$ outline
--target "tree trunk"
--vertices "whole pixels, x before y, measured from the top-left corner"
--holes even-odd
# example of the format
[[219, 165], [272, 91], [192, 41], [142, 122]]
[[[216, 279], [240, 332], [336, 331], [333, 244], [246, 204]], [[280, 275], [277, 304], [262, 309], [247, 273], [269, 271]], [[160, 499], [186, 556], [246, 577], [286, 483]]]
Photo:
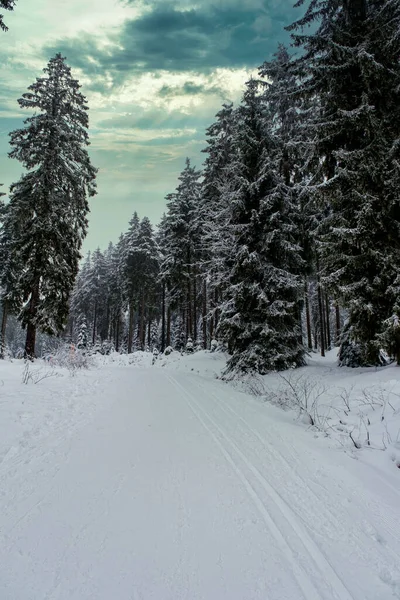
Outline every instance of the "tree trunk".
[[325, 294], [325, 298], [326, 318], [326, 341], [327, 349], [330, 350], [331, 348], [331, 343], [330, 322], [330, 306], [329, 299], [327, 294]]
[[193, 284], [193, 339], [195, 346], [197, 342], [198, 333], [197, 330], [197, 281], [196, 270], [194, 271]]
[[215, 298], [215, 302], [214, 319], [214, 328], [216, 331], [218, 326], [219, 320], [219, 316], [218, 301], [218, 291], [219, 290], [215, 289], [215, 295], [214, 293]]
[[340, 342], [341, 330], [340, 309], [338, 301], [336, 301], [335, 305], [336, 325], [336, 344], [340, 344], [338, 343]]
[[188, 281], [187, 302], [187, 319], [186, 336], [186, 340], [193, 337], [192, 332], [193, 331], [192, 326], [192, 313], [191, 292], [191, 285], [190, 281]]
[[165, 348], [166, 325], [165, 304], [165, 283], [163, 280], [162, 289], [162, 316], [161, 337], [161, 352], [164, 352]]
[[325, 356], [325, 343], [324, 320], [324, 313], [322, 293], [319, 272], [318, 274], [318, 306], [319, 310], [320, 330], [321, 353], [322, 358]]
[[306, 318], [307, 340], [308, 348], [311, 352], [312, 350], [312, 342], [311, 321], [310, 306], [309, 297], [308, 282], [306, 277], [304, 286], [305, 298], [305, 306]]
[[168, 298], [167, 313], [166, 333], [166, 347], [169, 347], [171, 344], [171, 315], [170, 302]]
[[117, 352], [119, 351], [119, 347], [120, 339], [119, 340], [120, 334], [120, 318], [119, 309], [118, 311], [115, 324], [115, 348]]
[[36, 326], [33, 322], [36, 316], [39, 299], [39, 278], [34, 282], [31, 293], [31, 297], [29, 305], [29, 318], [27, 326], [27, 331], [25, 347], [25, 358], [29, 358], [32, 361], [35, 357], [36, 331]]
[[151, 348], [151, 317], [149, 314], [148, 323], [148, 346], [150, 350]]
[[127, 350], [129, 355], [132, 351], [133, 338], [134, 322], [134, 308], [133, 301], [131, 301], [129, 305], [129, 317], [128, 338], [128, 346]]
[[8, 314], [8, 305], [7, 301], [3, 301], [3, 305], [2, 320], [1, 324], [0, 343], [0, 359], [4, 359], [5, 348], [6, 342], [6, 330]]
[[35, 357], [36, 330], [36, 325], [30, 322], [27, 326], [27, 331], [25, 347], [24, 357], [33, 360]]
[[207, 349], [208, 345], [207, 340], [207, 286], [206, 279], [204, 279], [203, 286], [203, 291], [202, 314], [202, 321], [203, 343], [203, 349]]
[[145, 342], [145, 318], [144, 301], [145, 303], [144, 296], [144, 289], [142, 292], [141, 305], [140, 314], [139, 339], [140, 347], [142, 351], [144, 350]]
[[192, 284], [191, 277], [192, 279], [191, 264], [191, 255], [190, 250], [188, 250], [187, 257], [188, 272], [187, 283], [187, 321], [186, 342], [188, 338], [193, 338], [193, 323], [192, 302]]
[[97, 302], [95, 302], [94, 313], [93, 329], [92, 334], [92, 342], [93, 346], [94, 346], [96, 339], [97, 318]]

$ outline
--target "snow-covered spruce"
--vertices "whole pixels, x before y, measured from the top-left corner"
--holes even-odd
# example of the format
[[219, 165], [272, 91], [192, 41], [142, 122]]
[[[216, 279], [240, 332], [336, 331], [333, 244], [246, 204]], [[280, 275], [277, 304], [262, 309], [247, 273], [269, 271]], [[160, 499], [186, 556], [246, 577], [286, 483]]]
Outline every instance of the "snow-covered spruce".
[[85, 97], [80, 93], [78, 81], [73, 78], [64, 58], [57, 53], [44, 70], [44, 76], [36, 80], [18, 102], [21, 107], [34, 111], [34, 115], [25, 120], [25, 126], [12, 132], [10, 143], [13, 148], [9, 156], [20, 161], [28, 171], [19, 181], [11, 186], [10, 201], [6, 207], [2, 232], [9, 247], [9, 259], [5, 275], [9, 283], [3, 289], [3, 296], [17, 313], [22, 325], [27, 328], [25, 354], [30, 357], [35, 355], [36, 328], [51, 334], [57, 334], [63, 329], [68, 315], [68, 302], [78, 270], [81, 246], [87, 230], [88, 196], [94, 195], [96, 170], [91, 164], [86, 147], [89, 143], [88, 134], [88, 109]]

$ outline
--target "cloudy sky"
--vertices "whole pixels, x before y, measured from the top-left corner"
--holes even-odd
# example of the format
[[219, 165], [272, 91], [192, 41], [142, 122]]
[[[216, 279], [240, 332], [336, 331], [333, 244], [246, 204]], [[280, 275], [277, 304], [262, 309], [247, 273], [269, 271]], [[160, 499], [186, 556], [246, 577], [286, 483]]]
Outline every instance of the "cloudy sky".
[[292, 9], [293, 0], [18, 0], [14, 13], [5, 13], [5, 19], [10, 31], [0, 34], [0, 179], [7, 187], [22, 174], [22, 165], [8, 158], [8, 133], [21, 125], [28, 114], [19, 108], [17, 100], [56, 52], [62, 52], [82, 86], [90, 107], [90, 151], [93, 164], [99, 168], [98, 194], [91, 202], [90, 228], [84, 249], [105, 248], [109, 240], [117, 241], [119, 234], [124, 231], [134, 210], [157, 223], [165, 207], [165, 195], [175, 189], [177, 177], [187, 156], [200, 168], [203, 158], [204, 132], [225, 100], [240, 100], [244, 83], [264, 60], [271, 57], [280, 41], [288, 43], [290, 38], [283, 28], [299, 16], [299, 10]]

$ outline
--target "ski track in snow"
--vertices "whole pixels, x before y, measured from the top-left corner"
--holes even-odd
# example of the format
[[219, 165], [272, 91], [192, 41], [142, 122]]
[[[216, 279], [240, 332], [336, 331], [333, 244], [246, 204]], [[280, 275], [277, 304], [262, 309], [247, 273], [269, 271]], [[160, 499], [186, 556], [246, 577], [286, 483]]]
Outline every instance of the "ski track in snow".
[[[385, 502], [385, 495], [373, 499], [364, 488], [354, 494], [352, 485], [348, 488], [341, 482], [336, 482], [341, 494], [332, 500], [334, 485], [324, 486], [315, 481], [312, 471], [301, 461], [302, 453], [296, 452], [295, 443], [291, 449], [277, 428], [264, 427], [263, 434], [230, 405], [236, 394], [226, 390], [228, 386], [220, 385], [217, 395], [209, 385], [201, 384], [201, 380], [191, 378], [188, 384], [193, 391], [193, 384], [202, 392], [196, 404], [201, 408], [205, 398], [213, 397], [213, 403], [206, 406], [212, 408], [212, 417], [207, 413], [208, 417], [234, 449], [237, 455], [241, 457], [241, 451], [226, 431], [230, 427], [240, 444], [246, 443], [247, 461], [250, 469], [280, 510], [286, 522], [291, 524], [320, 568], [330, 582], [332, 598], [336, 597], [345, 599], [353, 597], [323, 553], [315, 543], [314, 538], [329, 538], [336, 544], [346, 538], [343, 550], [358, 551], [360, 557], [365, 564], [365, 575], [372, 568], [383, 582], [388, 578], [388, 566], [391, 573], [396, 573], [396, 581], [389, 577], [393, 590], [389, 597], [400, 598], [399, 569], [400, 526], [398, 512]], [[395, 494], [394, 504], [398, 506], [399, 491], [376, 471], [378, 478], [390, 492]], [[374, 591], [366, 592], [361, 598], [382, 598], [382, 592], [378, 597]], [[241, 410], [252, 400], [244, 396], [238, 401]], [[275, 479], [279, 485], [275, 488], [266, 480], [275, 474]], [[322, 524], [329, 524], [322, 537], [320, 529]], [[350, 521], [345, 517], [350, 507], [353, 507]], [[257, 405], [254, 415], [259, 421], [260, 409]], [[288, 497], [296, 509], [284, 500], [283, 494]], [[265, 478], [257, 468], [256, 464], [267, 473]], [[367, 556], [366, 551], [372, 540], [372, 548]], [[391, 539], [394, 549], [386, 541]], [[312, 535], [313, 539], [308, 535], [305, 526]], [[318, 489], [317, 494], [312, 488]]]
[[[316, 578], [315, 573], [301, 565], [300, 557], [304, 554], [296, 549], [293, 541], [289, 542], [284, 533], [284, 527], [280, 527], [271, 517], [268, 508], [268, 500], [273, 502], [293, 531], [311, 559], [320, 570], [323, 578], [328, 585], [328, 591], [333, 595], [330, 597], [345, 600], [352, 600], [354, 599], [315, 544], [301, 526], [288, 506], [275, 490], [262, 475], [252, 462], [242, 451], [233, 440], [202, 407], [196, 400], [194, 396], [172, 377], [167, 378], [183, 393], [189, 405], [199, 420], [220, 448], [225, 457], [247, 489], [249, 495], [256, 505], [271, 532], [282, 549], [286, 558], [294, 572], [305, 599], [316, 600], [322, 597], [316, 589], [315, 583], [322, 577]], [[226, 444], [240, 460], [263, 488], [269, 498], [263, 498], [257, 492], [249, 477], [234, 459], [227, 449]], [[211, 429], [210, 424], [216, 432]]]
[[[4, 455], [0, 468], [0, 600], [165, 600], [388, 600], [400, 597], [400, 521], [399, 490], [373, 469], [325, 446], [291, 422], [279, 421], [280, 411], [265, 406], [219, 382], [167, 369], [105, 367], [89, 380], [81, 391], [78, 382], [70, 391], [74, 411], [41, 436], [32, 439], [13, 456]], [[93, 400], [79, 407], [79, 395], [93, 395]], [[367, 472], [369, 487], [364, 485]]]

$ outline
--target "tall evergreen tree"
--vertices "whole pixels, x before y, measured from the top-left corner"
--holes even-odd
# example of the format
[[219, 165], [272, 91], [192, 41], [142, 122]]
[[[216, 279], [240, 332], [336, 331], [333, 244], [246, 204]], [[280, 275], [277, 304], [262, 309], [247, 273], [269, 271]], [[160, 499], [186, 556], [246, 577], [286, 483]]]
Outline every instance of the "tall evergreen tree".
[[71, 71], [61, 54], [57, 54], [48, 64], [44, 71], [45, 76], [36, 80], [18, 102], [21, 107], [35, 111], [34, 115], [25, 120], [25, 127], [11, 133], [11, 157], [20, 161], [29, 172], [11, 187], [9, 209], [7, 213], [11, 242], [12, 267], [16, 273], [13, 299], [19, 308], [18, 318], [27, 330], [25, 352], [27, 356], [34, 357], [36, 331], [38, 327], [44, 332], [55, 334], [62, 330], [68, 313], [68, 302], [78, 269], [81, 245], [87, 230], [88, 196], [94, 195], [96, 170], [91, 164], [86, 147], [89, 143], [87, 104], [85, 97], [80, 93], [78, 81], [72, 78]]
[[235, 241], [231, 251], [235, 261], [229, 276], [229, 288], [222, 310], [219, 331], [228, 344], [232, 357], [228, 363], [228, 371], [254, 371], [262, 373], [272, 370], [298, 366], [304, 363], [304, 350], [300, 340], [297, 307], [299, 295], [299, 281], [297, 274], [300, 263], [290, 186], [286, 185], [279, 175], [276, 161], [280, 159], [277, 143], [272, 133], [270, 120], [265, 118], [265, 112], [258, 89], [259, 83], [250, 79], [239, 110], [236, 133], [237, 157], [231, 168], [231, 176], [235, 186], [231, 195], [232, 211], [229, 226], [233, 232]]
[[179, 184], [175, 193], [171, 194], [167, 197], [167, 204], [168, 210], [165, 223], [164, 259], [162, 270], [163, 277], [168, 281], [171, 308], [179, 311], [184, 333], [184, 344], [188, 337], [192, 338], [196, 335], [197, 313], [197, 255], [196, 250], [199, 246], [199, 242], [196, 237], [197, 225], [195, 217], [197, 208], [200, 203], [201, 193], [200, 172], [190, 165], [190, 160], [186, 158], [186, 165], [179, 178]]
[[135, 310], [138, 311], [139, 282], [137, 276], [138, 268], [139, 270], [138, 256], [136, 252], [140, 221], [137, 212], [135, 211], [129, 223], [129, 228], [123, 239], [122, 246], [123, 263], [124, 267], [123, 278], [123, 292], [126, 299], [129, 311], [128, 340], [128, 353], [132, 352]]
[[[350, 314], [340, 353], [341, 364], [358, 365], [375, 365], [380, 363], [379, 350], [386, 323], [397, 310], [394, 282], [400, 265], [400, 208], [398, 191], [400, 183], [399, 161], [400, 107], [400, 65], [398, 60], [400, 49], [400, 2], [392, 0], [312, 0], [303, 18], [291, 26], [295, 44], [305, 49], [295, 66], [295, 72], [301, 81], [302, 98], [317, 97], [319, 106], [308, 126], [308, 136], [313, 139], [315, 174], [310, 189], [314, 192], [324, 218], [320, 227], [320, 254], [323, 283], [342, 299]], [[304, 33], [304, 29], [311, 25], [311, 32]]]
[[137, 243], [137, 261], [138, 267], [136, 275], [139, 285], [139, 343], [142, 350], [145, 350], [145, 344], [146, 324], [151, 327], [151, 322], [158, 311], [156, 304], [158, 297], [158, 291], [157, 281], [159, 269], [158, 253], [151, 223], [147, 217], [144, 217], [140, 223], [138, 232]]
[[209, 334], [210, 338], [214, 337], [219, 317], [219, 308], [225, 293], [226, 284], [230, 268], [231, 249], [234, 242], [231, 231], [227, 226], [230, 216], [230, 196], [229, 189], [233, 184], [230, 169], [235, 157], [236, 152], [234, 138], [236, 112], [232, 103], [225, 103], [216, 115], [216, 120], [206, 131], [206, 139], [207, 145], [203, 152], [207, 153], [203, 174], [201, 203], [197, 212], [201, 236], [201, 245], [200, 260], [203, 276], [203, 338], [207, 342], [207, 333], [204, 326], [209, 320]]

